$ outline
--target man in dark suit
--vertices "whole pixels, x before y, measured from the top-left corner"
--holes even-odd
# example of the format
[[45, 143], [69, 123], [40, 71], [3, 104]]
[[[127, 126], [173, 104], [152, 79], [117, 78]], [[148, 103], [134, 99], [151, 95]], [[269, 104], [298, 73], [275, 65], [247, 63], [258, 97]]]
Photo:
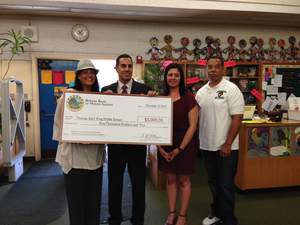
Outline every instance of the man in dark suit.
[[[108, 175], [109, 197], [109, 213], [110, 211], [109, 225], [120, 225], [122, 220], [122, 198], [123, 176], [127, 164], [129, 174], [131, 179], [132, 187], [132, 202], [133, 200], [131, 223], [134, 225], [144, 225], [145, 199], [145, 175], [146, 145], [134, 145], [112, 144], [108, 144]], [[133, 67], [132, 58], [126, 54], [119, 55], [116, 60], [116, 64], [115, 68], [118, 74], [119, 78], [117, 82], [102, 88], [102, 92], [107, 93], [130, 94], [147, 94], [150, 90], [146, 85], [139, 83], [132, 79]]]

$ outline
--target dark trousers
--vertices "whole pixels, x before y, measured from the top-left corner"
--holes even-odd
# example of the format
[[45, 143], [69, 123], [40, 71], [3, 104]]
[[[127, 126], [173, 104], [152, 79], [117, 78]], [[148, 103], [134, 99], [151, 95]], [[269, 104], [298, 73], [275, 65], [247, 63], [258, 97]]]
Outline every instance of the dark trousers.
[[234, 180], [237, 169], [238, 157], [238, 151], [235, 150], [231, 151], [231, 155], [228, 157], [222, 157], [219, 155], [219, 151], [214, 152], [210, 151], [202, 150], [204, 162], [208, 177], [208, 184], [213, 198], [213, 202], [211, 206], [211, 211], [212, 215], [219, 217], [223, 220], [224, 225], [237, 225], [237, 219], [234, 214], [235, 200], [235, 189]]
[[108, 176], [109, 198], [109, 210], [110, 214], [109, 223], [111, 225], [120, 225], [122, 220], [122, 200], [123, 178], [125, 169], [127, 165], [130, 178], [132, 186], [132, 212], [131, 223], [134, 225], [144, 225], [145, 199], [145, 168], [146, 150], [145, 146], [140, 149], [122, 149], [108, 148]]
[[102, 179], [102, 171], [103, 173], [102, 167], [96, 170], [76, 169], [72, 169], [69, 173], [64, 175], [65, 181], [66, 192], [68, 204], [69, 213], [70, 225], [100, 225], [100, 207], [101, 201]]

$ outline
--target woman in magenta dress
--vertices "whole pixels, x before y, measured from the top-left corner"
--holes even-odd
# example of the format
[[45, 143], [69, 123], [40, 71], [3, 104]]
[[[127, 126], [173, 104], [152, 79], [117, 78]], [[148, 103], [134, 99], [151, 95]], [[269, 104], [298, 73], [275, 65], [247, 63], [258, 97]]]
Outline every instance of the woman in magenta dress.
[[[158, 146], [158, 166], [161, 171], [165, 172], [167, 180], [167, 189], [169, 213], [165, 225], [186, 225], [186, 215], [191, 194], [191, 185], [190, 178], [194, 171], [198, 145], [195, 133], [197, 129], [198, 115], [198, 107], [194, 98], [191, 94], [187, 94], [185, 90], [184, 79], [184, 75], [180, 65], [173, 63], [166, 67], [164, 76], [165, 88], [165, 95], [171, 97], [173, 102], [173, 146]], [[176, 202], [178, 193], [180, 196], [180, 206], [178, 218], [176, 212]]]

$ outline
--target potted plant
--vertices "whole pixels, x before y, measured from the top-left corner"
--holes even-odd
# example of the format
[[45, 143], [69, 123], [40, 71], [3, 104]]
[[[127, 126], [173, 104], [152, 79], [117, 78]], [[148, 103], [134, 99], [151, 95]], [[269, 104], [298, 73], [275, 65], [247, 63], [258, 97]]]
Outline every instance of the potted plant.
[[3, 80], [6, 76], [8, 73], [12, 61], [15, 56], [21, 53], [24, 53], [24, 46], [26, 45], [30, 45], [32, 41], [31, 40], [31, 39], [23, 35], [20, 31], [16, 32], [15, 32], [13, 28], [6, 33], [1, 33], [0, 36], [0, 49], [2, 53], [5, 47], [9, 47], [10, 49], [10, 53], [11, 55], [8, 61], [7, 67], [5, 72], [3, 76], [1, 73], [1, 80]]

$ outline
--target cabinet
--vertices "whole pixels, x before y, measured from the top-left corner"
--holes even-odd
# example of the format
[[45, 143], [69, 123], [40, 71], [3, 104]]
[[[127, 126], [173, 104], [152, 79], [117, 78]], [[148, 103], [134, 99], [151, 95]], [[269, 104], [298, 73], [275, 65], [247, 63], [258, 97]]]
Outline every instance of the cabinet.
[[289, 120], [276, 123], [257, 123], [255, 124], [243, 123], [240, 132], [239, 140], [240, 140], [239, 158], [238, 169], [236, 177], [236, 186], [242, 190], [293, 186], [300, 186], [300, 121], [293, 121]]
[[[198, 64], [194, 61], [177, 61], [176, 63], [182, 66], [185, 78], [185, 82], [187, 87], [192, 93], [196, 93], [199, 88], [201, 87], [208, 81], [207, 76], [206, 67]], [[155, 61], [145, 61], [143, 64], [143, 77], [145, 84], [147, 84], [151, 89], [161, 93], [163, 92], [164, 84], [163, 82], [164, 78], [164, 69], [162, 66], [161, 62]]]

